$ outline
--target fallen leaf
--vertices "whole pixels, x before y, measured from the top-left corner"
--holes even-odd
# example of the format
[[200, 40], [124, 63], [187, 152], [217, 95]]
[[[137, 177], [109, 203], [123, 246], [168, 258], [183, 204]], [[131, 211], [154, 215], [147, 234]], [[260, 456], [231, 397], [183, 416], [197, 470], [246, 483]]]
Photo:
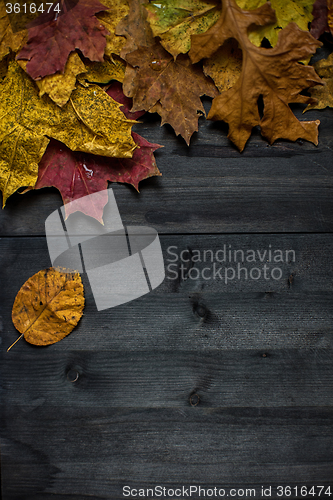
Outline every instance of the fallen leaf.
[[121, 51], [120, 56], [125, 59], [125, 55], [136, 50], [140, 47], [148, 47], [154, 44], [154, 37], [150, 28], [150, 26], [147, 20], [147, 12], [144, 6], [145, 0], [129, 0], [129, 13], [119, 23], [116, 28], [116, 34], [124, 36], [126, 38], [126, 42]]
[[218, 0], [159, 0], [158, 2], [147, 3], [145, 6], [148, 12], [147, 18], [154, 36], [159, 36], [163, 47], [175, 57], [181, 53], [187, 53], [191, 46], [191, 35], [196, 34], [203, 33], [213, 26], [220, 16], [220, 5]]
[[[270, 24], [250, 29], [249, 36], [250, 41], [259, 47], [263, 39], [266, 38], [274, 48], [278, 40], [279, 32], [291, 22], [296, 23], [299, 28], [308, 31], [308, 25], [313, 19], [312, 13], [313, 5], [315, 0], [270, 0], [271, 7], [275, 10], [276, 22], [271, 22]], [[236, 0], [239, 7], [245, 10], [254, 10], [266, 4], [266, 0]]]
[[82, 282], [79, 273], [61, 272], [53, 268], [49, 268], [40, 271], [28, 279], [20, 289], [15, 299], [12, 311], [12, 320], [17, 330], [22, 334], [11, 347], [23, 336], [27, 342], [36, 345], [43, 346], [53, 344], [61, 340], [71, 332], [78, 323], [82, 315], [85, 300]]
[[22, 30], [14, 33], [11, 26], [9, 19], [6, 12], [5, 2], [0, 0], [0, 62], [10, 51], [17, 52], [26, 41], [28, 34], [26, 30]]
[[18, 54], [17, 59], [28, 60], [26, 70], [33, 79], [39, 79], [57, 72], [64, 72], [69, 54], [76, 49], [80, 50], [84, 56], [92, 61], [103, 61], [107, 31], [94, 14], [108, 9], [97, 0], [78, 0], [73, 7], [66, 11], [65, 2], [58, 17], [54, 18], [54, 12], [41, 14], [32, 24], [28, 31], [29, 35], [28, 42]]
[[157, 43], [148, 49], [142, 47], [127, 55], [126, 59], [133, 67], [138, 68], [133, 83], [133, 105], [132, 112], [143, 110], [149, 111], [153, 108], [161, 115], [162, 120], [161, 125], [168, 123], [174, 128], [176, 135], [182, 135], [188, 145], [194, 131], [198, 131], [198, 112], [205, 113], [200, 97], [205, 94], [213, 97], [218, 93], [215, 84], [205, 77], [200, 67], [192, 65], [188, 57], [184, 55], [178, 56], [176, 60]]
[[316, 0], [313, 6], [313, 12], [312, 10], [313, 20], [311, 23], [311, 27], [310, 31], [311, 35], [318, 39], [324, 32], [329, 32], [328, 19], [328, 13], [327, 0]]
[[[73, 212], [78, 210], [89, 216], [93, 217], [102, 223], [103, 210], [108, 200], [107, 193], [103, 190], [107, 189], [108, 181], [113, 182], [127, 183], [133, 185], [137, 191], [140, 181], [150, 177], [161, 175], [157, 167], [153, 153], [160, 145], [150, 143], [133, 131], [133, 139], [138, 146], [131, 159], [106, 158], [72, 151], [59, 142], [51, 140], [49, 145], [39, 165], [38, 179], [34, 189], [54, 186], [60, 191], [65, 208], [66, 219]], [[101, 196], [89, 198], [90, 201], [87, 205], [87, 199], [83, 197], [102, 191]], [[82, 198], [82, 203], [76, 203], [74, 208], [68, 203]]]
[[79, 75], [78, 80], [84, 85], [86, 85], [86, 82], [104, 84], [110, 83], [112, 80], [116, 80], [122, 82], [124, 78], [125, 70], [125, 63], [121, 59], [114, 56], [111, 60], [107, 59], [103, 63], [97, 62], [94, 63], [89, 61], [85, 61], [86, 70], [85, 74]]
[[0, 85], [0, 187], [3, 193], [3, 202], [21, 186], [34, 186], [37, 179], [37, 165], [43, 154], [51, 137], [60, 141], [67, 145], [70, 149], [105, 156], [132, 157], [136, 145], [131, 135], [131, 128], [134, 121], [127, 119], [120, 110], [120, 105], [111, 98], [98, 86], [92, 85], [87, 88], [80, 87], [74, 91], [68, 103], [62, 109], [53, 103], [47, 96], [39, 97], [36, 85], [20, 67], [16, 62], [12, 61], [9, 66], [7, 76]]
[[[76, 51], [69, 56], [65, 69], [64, 74], [58, 73], [44, 77], [41, 80], [35, 81], [40, 91], [38, 96], [42, 97], [44, 94], [48, 94], [51, 99], [60, 107], [64, 106], [68, 101], [73, 91], [76, 87], [76, 81], [77, 75], [86, 72], [86, 68]], [[18, 61], [18, 64], [26, 71], [27, 61]]]
[[318, 61], [313, 65], [316, 71], [321, 78], [325, 85], [322, 87], [316, 87], [311, 90], [311, 97], [317, 100], [317, 103], [309, 104], [305, 110], [306, 111], [313, 109], [323, 109], [327, 107], [333, 107], [333, 51], [326, 59], [322, 59]]
[[[222, 120], [229, 124], [229, 137], [242, 152], [254, 126], [260, 125], [262, 135], [272, 143], [279, 138], [294, 140], [302, 138], [317, 144], [319, 120], [308, 122], [299, 122], [289, 107], [289, 103], [310, 103], [314, 100], [300, 94], [302, 90], [321, 83], [313, 68], [297, 63], [314, 53], [321, 44], [307, 32], [301, 31], [295, 23], [291, 23], [280, 32], [277, 45], [270, 49], [254, 47], [247, 35], [248, 27], [253, 24], [264, 25], [274, 20], [274, 13], [268, 3], [253, 11], [244, 11], [238, 7], [234, 0], [222, 0], [222, 15], [218, 22], [204, 34], [192, 36], [192, 45], [190, 56], [193, 63], [211, 56], [228, 38], [236, 38], [243, 53], [242, 73], [234, 86], [214, 99], [207, 119]], [[259, 97], [263, 97], [264, 107], [263, 118], [259, 117], [258, 104]]]
[[105, 27], [109, 33], [106, 37], [106, 41], [105, 54], [109, 56], [113, 54], [119, 55], [122, 48], [126, 42], [125, 38], [116, 34], [115, 30], [120, 21], [128, 14], [129, 9], [127, 0], [102, 0], [103, 3], [109, 10], [100, 13], [96, 15], [96, 16]]
[[230, 88], [235, 84], [241, 75], [242, 65], [242, 52], [238, 45], [238, 42], [234, 39], [228, 39], [210, 58], [205, 60], [203, 67], [205, 75], [211, 77], [219, 91], [221, 92]]
[[331, 34], [333, 34], [333, 0], [327, 0], [327, 6], [328, 10], [327, 17], [328, 24]]

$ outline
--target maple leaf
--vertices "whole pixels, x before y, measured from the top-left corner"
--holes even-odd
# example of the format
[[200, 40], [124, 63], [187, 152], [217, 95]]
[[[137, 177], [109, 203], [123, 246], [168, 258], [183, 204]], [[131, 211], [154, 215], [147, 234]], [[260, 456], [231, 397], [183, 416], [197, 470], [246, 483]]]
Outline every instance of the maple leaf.
[[220, 16], [220, 5], [218, 0], [159, 0], [158, 3], [147, 3], [145, 6], [148, 12], [147, 18], [154, 36], [159, 36], [163, 47], [175, 57], [181, 53], [187, 53], [191, 46], [191, 35], [196, 34], [203, 33], [213, 26]]
[[132, 157], [136, 145], [131, 135], [131, 126], [135, 122], [126, 118], [120, 110], [120, 105], [111, 98], [98, 86], [92, 85], [87, 88], [80, 87], [74, 91], [68, 103], [62, 108], [53, 103], [46, 95], [39, 99], [37, 86], [19, 66], [16, 62], [12, 61], [9, 66], [7, 76], [0, 85], [0, 187], [3, 193], [3, 205], [9, 196], [22, 186], [34, 186], [37, 179], [37, 166], [47, 146], [50, 137], [61, 141], [71, 149], [105, 156]]
[[318, 39], [323, 33], [331, 31], [333, 35], [333, 0], [316, 0], [313, 6], [313, 20], [311, 24], [310, 32], [314, 37]]
[[[132, 184], [137, 191], [140, 181], [152, 176], [161, 175], [156, 165], [153, 152], [162, 146], [151, 143], [132, 131], [134, 141], [140, 147], [134, 151], [132, 159], [109, 158], [73, 152], [62, 144], [52, 140], [49, 145], [39, 165], [38, 179], [34, 189], [55, 186], [60, 192], [64, 203], [66, 218], [74, 211], [79, 210], [85, 214], [95, 218], [102, 223], [103, 210], [108, 200], [106, 190], [108, 181]], [[90, 205], [83, 197], [103, 190], [100, 197], [90, 198]], [[76, 203], [74, 208], [67, 204], [82, 197], [82, 203]]]
[[126, 42], [125, 38], [116, 34], [115, 30], [120, 21], [127, 15], [129, 10], [128, 3], [126, 0], [102, 0], [104, 5], [110, 10], [97, 14], [96, 16], [101, 22], [105, 27], [109, 34], [106, 37], [106, 41], [105, 54], [109, 56], [113, 54], [119, 55], [122, 48]]
[[78, 77], [78, 81], [84, 86], [88, 86], [86, 82], [104, 84], [110, 83], [112, 80], [116, 80], [122, 82], [124, 78], [125, 70], [125, 64], [123, 60], [114, 56], [111, 60], [107, 59], [103, 62], [92, 62], [85, 60], [86, 72]]
[[235, 84], [239, 78], [242, 70], [242, 52], [238, 45], [238, 42], [234, 39], [228, 39], [209, 59], [204, 60], [203, 68], [205, 75], [211, 77], [220, 92], [227, 90]]
[[126, 59], [133, 67], [138, 68], [133, 83], [133, 105], [132, 112], [143, 110], [150, 110], [157, 111], [162, 119], [161, 125], [168, 122], [174, 129], [176, 134], [182, 136], [188, 144], [194, 131], [198, 131], [198, 112], [205, 113], [200, 97], [205, 94], [213, 97], [218, 93], [214, 84], [204, 76], [200, 67], [192, 65], [187, 56], [179, 55], [175, 62], [172, 56], [157, 42], [155, 45], [147, 49], [142, 47], [131, 53], [127, 54]]
[[108, 9], [97, 0], [79, 0], [72, 7], [68, 1], [64, 2], [59, 16], [55, 18], [54, 12], [44, 13], [34, 21], [28, 31], [29, 35], [28, 42], [18, 54], [16, 59], [29, 60], [26, 70], [33, 79], [39, 79], [45, 76], [53, 74], [59, 71], [63, 73], [69, 54], [76, 49], [80, 50], [84, 56], [92, 61], [103, 61], [107, 31], [94, 14]]
[[0, 1], [0, 62], [11, 51], [15, 52], [19, 50], [21, 46], [25, 43], [28, 34], [26, 30], [22, 30], [14, 33], [10, 24], [9, 18], [6, 12], [5, 2]]
[[327, 107], [333, 107], [333, 51], [326, 59], [322, 59], [318, 61], [313, 65], [316, 71], [321, 78], [325, 85], [322, 87], [316, 87], [311, 90], [311, 97], [317, 100], [319, 102], [310, 104], [307, 107], [304, 111], [307, 111], [311, 109], [323, 109]]
[[[44, 77], [41, 80], [35, 81], [40, 91], [38, 96], [42, 97], [44, 94], [48, 94], [51, 99], [60, 107], [64, 106], [68, 101], [72, 92], [76, 87], [76, 79], [77, 75], [84, 73], [87, 71], [85, 66], [76, 52], [70, 54], [70, 55], [66, 65], [64, 73], [58, 73]], [[27, 61], [17, 61], [22, 69], [26, 70]]]
[[[299, 94], [302, 90], [321, 83], [313, 68], [299, 64], [298, 61], [307, 57], [314, 52], [321, 44], [308, 33], [299, 29], [295, 23], [291, 23], [280, 32], [277, 45], [269, 49], [255, 47], [249, 40], [247, 34], [248, 27], [253, 24], [263, 25], [275, 18], [269, 3], [253, 11], [244, 11], [238, 7], [234, 0], [222, 0], [222, 15], [216, 24], [204, 34], [192, 36], [192, 46], [189, 54], [193, 63], [212, 55], [228, 38], [236, 38], [243, 53], [243, 59], [241, 76], [233, 87], [221, 94], [213, 100], [212, 106], [207, 118], [213, 120], [223, 120], [229, 124], [229, 137], [242, 152], [254, 126], [260, 125], [262, 134], [272, 143], [279, 138], [294, 140], [302, 138], [317, 144], [319, 121], [305, 122], [298, 121], [289, 107], [289, 103], [312, 103], [313, 99]], [[258, 99], [263, 96], [264, 108], [263, 118], [259, 118]]]
[[53, 268], [49, 268], [40, 271], [28, 279], [20, 289], [15, 299], [12, 311], [12, 322], [21, 335], [8, 349], [9, 350], [23, 335], [26, 341], [32, 344], [42, 346], [53, 344], [61, 340], [71, 332], [78, 323], [81, 317], [85, 302], [82, 282], [79, 273], [62, 272]]

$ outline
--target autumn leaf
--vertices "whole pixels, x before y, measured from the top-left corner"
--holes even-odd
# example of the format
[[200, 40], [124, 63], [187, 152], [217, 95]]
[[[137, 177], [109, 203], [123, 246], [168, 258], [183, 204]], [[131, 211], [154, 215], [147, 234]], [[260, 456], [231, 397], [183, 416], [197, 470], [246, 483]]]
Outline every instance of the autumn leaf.
[[[241, 76], [234, 86], [214, 99], [207, 119], [222, 120], [229, 124], [229, 137], [242, 152], [254, 126], [260, 125], [262, 135], [272, 143], [279, 138], [294, 140], [302, 138], [317, 144], [319, 121], [307, 122], [298, 121], [289, 107], [289, 103], [310, 103], [314, 100], [300, 94], [302, 90], [321, 83], [313, 68], [299, 64], [298, 61], [312, 55], [321, 44], [307, 32], [301, 31], [293, 22], [280, 32], [277, 45], [273, 48], [268, 49], [255, 47], [249, 40], [246, 32], [251, 24], [264, 25], [274, 20], [274, 13], [268, 3], [253, 11], [244, 11], [237, 6], [234, 0], [222, 0], [223, 6], [221, 19], [209, 30], [203, 34], [193, 36], [190, 54], [192, 62], [209, 57], [229, 38], [236, 38], [243, 53], [243, 59]], [[264, 108], [263, 118], [259, 117], [258, 104], [259, 97], [263, 96]]]
[[203, 67], [205, 75], [211, 77], [219, 91], [221, 92], [230, 88], [235, 84], [241, 75], [242, 65], [242, 52], [238, 45], [238, 42], [234, 39], [228, 39], [210, 58], [205, 60]]
[[100, 13], [96, 15], [96, 16], [104, 26], [109, 33], [106, 37], [106, 41], [105, 54], [109, 56], [113, 54], [119, 55], [122, 48], [126, 42], [125, 38], [117, 35], [115, 31], [116, 27], [119, 23], [128, 13], [129, 9], [127, 0], [102, 0], [103, 5], [105, 5], [109, 10]]
[[47, 146], [50, 137], [58, 140], [67, 145], [70, 149], [105, 156], [132, 157], [136, 145], [131, 135], [131, 128], [134, 121], [127, 119], [120, 110], [120, 105], [111, 98], [98, 86], [92, 85], [87, 88], [79, 87], [72, 94], [68, 103], [62, 108], [53, 103], [47, 96], [39, 97], [36, 85], [17, 64], [14, 60], [9, 66], [7, 77], [0, 85], [0, 188], [3, 193], [3, 202], [21, 186], [34, 186], [37, 180], [38, 164]]
[[123, 91], [121, 84], [117, 82], [113, 82], [113, 84], [108, 88], [107, 93], [112, 98], [117, 102], [121, 104], [121, 110], [128, 119], [132, 120], [136, 120], [142, 116], [146, 111], [140, 110], [135, 112], [131, 112], [130, 109], [133, 105], [132, 99], [126, 96]]
[[200, 97], [205, 94], [213, 97], [218, 93], [212, 82], [204, 76], [200, 67], [192, 65], [187, 56], [181, 55], [174, 61], [173, 57], [157, 43], [149, 49], [141, 48], [127, 55], [126, 59], [133, 67], [138, 68], [133, 84], [133, 105], [132, 112], [143, 110], [156, 110], [161, 116], [162, 120], [161, 125], [168, 123], [174, 128], [176, 135], [182, 135], [188, 145], [194, 131], [198, 131], [198, 112], [205, 113]]
[[[292, 22], [296, 23], [299, 28], [307, 31], [309, 22], [313, 20], [312, 12], [314, 0], [270, 0], [271, 7], [275, 10], [276, 21], [269, 24], [250, 29], [249, 36], [250, 41], [259, 47], [263, 39], [266, 38], [274, 48], [278, 40], [279, 32], [289, 24]], [[236, 0], [239, 7], [244, 10], [254, 10], [266, 4], [266, 0]]]
[[17, 59], [28, 60], [26, 71], [34, 79], [39, 79], [57, 72], [64, 72], [69, 54], [76, 49], [80, 50], [84, 56], [92, 61], [103, 61], [107, 31], [94, 14], [108, 9], [97, 0], [78, 0], [73, 7], [66, 11], [66, 4], [64, 3], [58, 18], [53, 11], [41, 14], [32, 24], [37, 23], [28, 30], [29, 35], [28, 42], [18, 54]]
[[10, 51], [17, 52], [26, 41], [28, 34], [26, 30], [19, 31], [14, 33], [10, 24], [9, 18], [6, 12], [5, 2], [0, 0], [0, 62]]
[[119, 23], [116, 28], [116, 34], [124, 36], [126, 38], [126, 42], [121, 51], [120, 55], [123, 59], [128, 53], [136, 50], [140, 47], [148, 47], [154, 44], [154, 37], [150, 28], [150, 26], [147, 20], [147, 12], [144, 6], [145, 0], [129, 0], [129, 13]]
[[[76, 81], [77, 75], [84, 73], [87, 71], [85, 66], [81, 60], [78, 54], [74, 52], [70, 55], [66, 65], [64, 73], [58, 73], [44, 77], [41, 80], [35, 81], [40, 91], [38, 96], [42, 97], [44, 94], [48, 94], [51, 99], [60, 107], [64, 106], [68, 101], [72, 92], [76, 87]], [[18, 63], [22, 69], [26, 70], [27, 61], [18, 61]]]
[[62, 272], [53, 268], [49, 268], [40, 271], [28, 279], [20, 289], [15, 299], [12, 311], [12, 322], [21, 335], [8, 350], [22, 337], [31, 344], [42, 346], [53, 344], [61, 340], [71, 332], [78, 323], [81, 317], [85, 302], [82, 282], [79, 273]]
[[309, 104], [305, 110], [306, 111], [313, 109], [323, 109], [327, 107], [333, 107], [333, 51], [326, 59], [322, 59], [318, 61], [313, 65], [316, 71], [321, 78], [325, 85], [326, 86], [320, 87], [316, 87], [311, 90], [311, 97], [317, 100], [317, 103]]
[[154, 36], [159, 36], [163, 47], [175, 57], [181, 53], [187, 53], [191, 46], [191, 35], [196, 34], [203, 33], [213, 26], [220, 16], [220, 5], [218, 0], [160, 0], [155, 3], [147, 3], [145, 6], [148, 12], [147, 18]]
[[86, 82], [103, 84], [107, 84], [114, 80], [121, 82], [123, 81], [125, 72], [125, 64], [123, 60], [114, 56], [111, 60], [107, 59], [103, 62], [95, 62], [95, 63], [85, 60], [84, 64], [86, 68], [86, 72], [78, 77], [80, 83], [86, 86]]
[[314, 37], [318, 39], [323, 33], [331, 31], [333, 35], [333, 0], [316, 0], [313, 6], [313, 20], [311, 24], [310, 32]]

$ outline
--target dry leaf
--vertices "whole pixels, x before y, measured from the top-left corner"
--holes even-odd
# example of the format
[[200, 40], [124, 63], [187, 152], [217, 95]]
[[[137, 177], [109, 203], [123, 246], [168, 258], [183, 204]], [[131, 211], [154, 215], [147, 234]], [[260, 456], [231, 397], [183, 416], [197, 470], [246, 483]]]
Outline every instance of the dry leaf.
[[119, 54], [123, 59], [129, 53], [141, 47], [148, 47], [154, 44], [154, 37], [147, 21], [147, 12], [144, 6], [145, 0], [129, 0], [129, 14], [116, 26], [116, 34], [124, 36], [126, 39], [126, 43]]
[[145, 6], [148, 12], [147, 20], [149, 22], [154, 36], [159, 36], [163, 47], [175, 57], [181, 53], [187, 53], [191, 46], [191, 35], [196, 34], [203, 33], [213, 26], [220, 16], [220, 5], [218, 0], [160, 0], [156, 2], [147, 3]]
[[228, 39], [210, 58], [205, 60], [203, 67], [205, 75], [211, 77], [220, 92], [227, 90], [235, 84], [241, 75], [242, 65], [242, 52], [239, 47], [238, 42], [234, 39]]
[[[76, 87], [76, 76], [85, 72], [86, 72], [86, 68], [76, 51], [69, 56], [65, 69], [64, 74], [58, 73], [44, 77], [41, 80], [35, 81], [40, 91], [38, 96], [42, 97], [44, 94], [48, 94], [51, 99], [60, 107], [64, 106], [68, 101], [73, 91]], [[27, 62], [22, 60], [17, 63], [26, 71]]]
[[6, 13], [5, 1], [0, 1], [0, 62], [10, 51], [17, 52], [26, 41], [28, 34], [26, 30], [24, 30], [14, 33], [10, 24], [9, 18]]
[[125, 70], [125, 63], [121, 59], [114, 56], [111, 60], [107, 59], [101, 63], [97, 62], [93, 63], [89, 61], [85, 60], [86, 73], [78, 77], [78, 81], [86, 86], [86, 82], [104, 84], [110, 83], [112, 80], [116, 80], [122, 82], [124, 78]]
[[[236, 38], [243, 53], [243, 60], [241, 76], [234, 86], [214, 99], [208, 118], [214, 120], [223, 120], [229, 124], [229, 137], [242, 152], [254, 126], [260, 125], [262, 134], [272, 143], [279, 138], [294, 140], [302, 138], [317, 144], [319, 121], [305, 122], [298, 121], [289, 107], [289, 103], [310, 103], [314, 100], [300, 94], [302, 90], [321, 83], [313, 68], [299, 64], [298, 61], [306, 58], [313, 53], [321, 44], [307, 32], [301, 31], [293, 22], [280, 32], [276, 47], [269, 49], [255, 47], [249, 40], [246, 32], [251, 24], [264, 25], [274, 20], [274, 13], [268, 3], [253, 11], [244, 11], [237, 6], [234, 0], [222, 0], [223, 5], [221, 19], [209, 30], [203, 34], [193, 36], [190, 56], [193, 62], [209, 57], [229, 38]], [[261, 95], [265, 106], [263, 117], [259, 117], [258, 102]]]
[[61, 340], [71, 332], [78, 323], [81, 317], [85, 302], [82, 282], [79, 273], [61, 272], [53, 268], [49, 268], [40, 271], [28, 279], [20, 289], [15, 299], [12, 312], [12, 320], [16, 328], [24, 337], [26, 341], [32, 344], [41, 346], [53, 344]]
[[39, 98], [36, 85], [14, 60], [9, 66], [7, 77], [0, 85], [0, 187], [3, 192], [3, 205], [9, 196], [22, 186], [34, 186], [37, 179], [37, 165], [41, 158], [51, 137], [60, 141], [67, 145], [70, 149], [105, 156], [125, 157], [130, 158], [137, 146], [131, 135], [131, 125], [136, 122], [126, 119], [120, 109], [120, 105], [111, 98], [98, 86], [92, 85], [87, 88], [80, 87], [73, 92], [69, 102], [61, 109], [46, 96]]
[[310, 32], [314, 37], [318, 39], [324, 32], [329, 32], [328, 19], [328, 13], [327, 0], [316, 0], [313, 6], [313, 10], [312, 12], [313, 16], [313, 20], [311, 26]]
[[160, 44], [156, 44], [148, 49], [141, 48], [127, 55], [126, 59], [133, 67], [138, 68], [133, 84], [133, 105], [132, 112], [143, 110], [157, 111], [162, 117], [162, 125], [167, 122], [174, 128], [176, 135], [180, 134], [188, 144], [194, 131], [198, 131], [198, 112], [205, 113], [200, 97], [205, 94], [214, 97], [217, 93], [215, 85], [204, 76], [200, 67], [192, 65], [187, 56], [181, 55], [174, 61], [172, 57]]
[[[249, 36], [250, 41], [257, 46], [260, 46], [263, 38], [266, 38], [274, 48], [278, 40], [279, 32], [291, 22], [296, 23], [301, 30], [308, 30], [308, 24], [313, 20], [312, 12], [314, 0], [270, 0], [271, 7], [275, 10], [276, 22], [263, 26], [257, 27], [254, 29], [250, 29]], [[263, 6], [266, 2], [266, 0], [236, 0], [239, 7], [240, 7], [244, 10], [253, 10]]]
[[96, 16], [101, 22], [105, 27], [109, 33], [106, 37], [106, 41], [105, 54], [109, 56], [113, 54], [119, 55], [122, 48], [126, 42], [125, 38], [118, 36], [115, 32], [116, 27], [121, 20], [128, 14], [129, 9], [127, 0], [102, 0], [103, 5], [105, 5], [108, 9], [107, 11], [97, 14]]
[[59, 71], [63, 73], [70, 53], [77, 49], [81, 51], [85, 57], [93, 61], [103, 61], [107, 31], [96, 18], [94, 14], [108, 9], [97, 0], [78, 0], [72, 8], [66, 11], [64, 3], [60, 14], [55, 18], [52, 9], [49, 14], [45, 13], [38, 17], [32, 24], [37, 23], [28, 30], [29, 35], [28, 42], [18, 54], [17, 59], [29, 60], [26, 70], [33, 79], [39, 79]]
[[313, 65], [318, 74], [322, 79], [326, 86], [320, 87], [316, 87], [311, 90], [311, 97], [319, 101], [315, 104], [309, 104], [305, 110], [306, 111], [313, 109], [323, 109], [327, 107], [333, 107], [333, 51], [326, 59], [322, 59], [318, 61]]

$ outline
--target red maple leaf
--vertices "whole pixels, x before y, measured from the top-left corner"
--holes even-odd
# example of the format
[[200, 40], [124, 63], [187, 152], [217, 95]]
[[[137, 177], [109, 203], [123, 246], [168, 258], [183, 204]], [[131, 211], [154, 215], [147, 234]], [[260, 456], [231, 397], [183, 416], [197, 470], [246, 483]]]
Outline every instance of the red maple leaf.
[[30, 76], [36, 80], [55, 73], [59, 71], [63, 73], [69, 54], [76, 49], [80, 50], [84, 56], [93, 61], [103, 61], [107, 31], [94, 14], [108, 9], [97, 0], [66, 0], [62, 5], [62, 9], [59, 15], [53, 11], [41, 15], [32, 23], [28, 31], [29, 35], [28, 42], [18, 54], [17, 59], [29, 60], [26, 70]]

